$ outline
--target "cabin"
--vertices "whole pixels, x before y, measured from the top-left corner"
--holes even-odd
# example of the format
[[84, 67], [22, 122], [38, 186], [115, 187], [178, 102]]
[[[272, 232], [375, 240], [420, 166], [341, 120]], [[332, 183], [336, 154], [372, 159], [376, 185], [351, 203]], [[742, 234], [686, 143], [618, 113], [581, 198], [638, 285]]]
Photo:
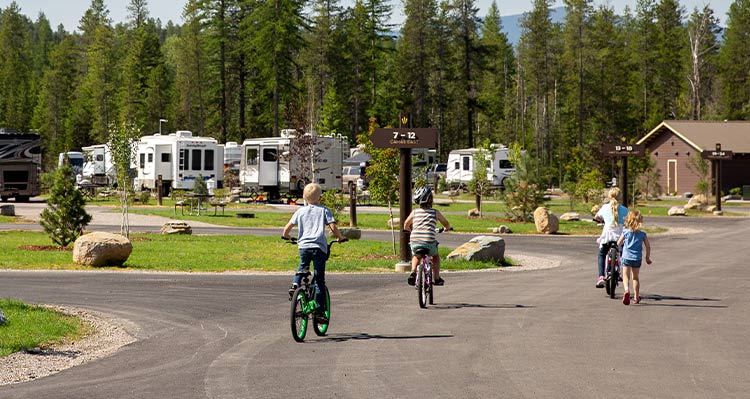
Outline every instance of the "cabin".
[[[733, 152], [732, 160], [721, 160], [720, 180], [722, 192], [726, 194], [730, 189], [750, 185], [750, 121], [705, 121], [667, 120], [660, 124], [635, 143], [643, 144], [648, 154], [655, 162], [660, 175], [659, 182], [663, 193], [676, 194], [694, 191], [700, 177], [689, 166], [691, 157], [701, 156], [701, 152], [715, 150], [719, 144], [722, 150]], [[713, 182], [715, 172], [711, 169], [711, 178]]]

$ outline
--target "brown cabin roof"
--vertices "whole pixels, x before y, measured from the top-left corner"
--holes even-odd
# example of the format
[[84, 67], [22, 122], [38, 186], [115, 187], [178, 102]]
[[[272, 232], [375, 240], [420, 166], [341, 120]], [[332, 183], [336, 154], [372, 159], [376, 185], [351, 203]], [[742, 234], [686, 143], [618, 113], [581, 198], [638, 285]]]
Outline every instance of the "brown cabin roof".
[[715, 149], [716, 143], [721, 143], [722, 149], [738, 153], [750, 153], [750, 121], [701, 121], [679, 120], [669, 120], [663, 122], [639, 140], [636, 144], [647, 144], [665, 131], [671, 131], [699, 151]]

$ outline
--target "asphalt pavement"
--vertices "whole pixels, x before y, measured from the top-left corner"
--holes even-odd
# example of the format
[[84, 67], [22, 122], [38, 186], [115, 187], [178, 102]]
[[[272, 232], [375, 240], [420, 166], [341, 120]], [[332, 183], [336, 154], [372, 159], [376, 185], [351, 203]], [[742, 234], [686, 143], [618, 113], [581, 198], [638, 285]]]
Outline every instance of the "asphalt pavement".
[[[328, 274], [332, 305], [331, 325], [327, 337], [317, 337], [311, 330], [303, 344], [294, 343], [290, 332], [287, 288], [292, 274], [227, 273], [213, 274], [116, 272], [0, 271], [0, 296], [18, 298], [26, 302], [60, 304], [98, 311], [135, 323], [138, 340], [112, 356], [27, 383], [0, 387], [0, 398], [286, 398], [294, 396], [356, 398], [402, 398], [407, 397], [476, 398], [745, 398], [750, 390], [750, 347], [743, 345], [750, 327], [749, 274], [745, 238], [750, 234], [749, 218], [718, 217], [714, 218], [647, 218], [647, 223], [672, 228], [672, 233], [651, 236], [654, 264], [642, 267], [643, 303], [623, 306], [620, 288], [614, 301], [605, 296], [604, 290], [594, 288], [596, 248], [591, 237], [541, 236], [505, 236], [510, 251], [559, 259], [559, 268], [529, 271], [501, 270], [446, 273], [446, 286], [436, 288], [435, 305], [420, 310], [415, 289], [406, 285], [404, 274]], [[445, 239], [456, 243], [466, 237], [447, 234]]]

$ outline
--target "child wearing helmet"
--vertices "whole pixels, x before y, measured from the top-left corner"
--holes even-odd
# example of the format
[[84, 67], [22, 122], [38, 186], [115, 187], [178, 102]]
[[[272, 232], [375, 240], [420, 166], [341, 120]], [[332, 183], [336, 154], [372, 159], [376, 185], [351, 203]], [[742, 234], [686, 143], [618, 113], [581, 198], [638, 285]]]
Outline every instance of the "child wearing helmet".
[[[444, 285], [444, 281], [440, 276], [440, 258], [438, 252], [438, 243], [436, 239], [437, 228], [437, 221], [440, 221], [446, 230], [451, 230], [450, 225], [446, 218], [437, 210], [432, 208], [433, 200], [432, 189], [428, 186], [419, 187], [414, 193], [413, 200], [420, 207], [413, 210], [404, 222], [404, 229], [411, 232], [410, 237], [410, 245], [413, 253], [419, 248], [424, 248], [428, 250], [428, 255], [432, 257], [434, 285]], [[415, 285], [418, 258], [413, 255], [411, 265], [411, 272], [407, 281], [409, 285]]]

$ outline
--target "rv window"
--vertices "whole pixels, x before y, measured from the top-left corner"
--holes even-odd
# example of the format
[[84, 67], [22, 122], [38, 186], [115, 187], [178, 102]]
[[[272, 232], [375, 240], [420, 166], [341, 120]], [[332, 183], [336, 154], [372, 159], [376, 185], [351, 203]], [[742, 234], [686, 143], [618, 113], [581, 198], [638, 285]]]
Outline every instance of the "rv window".
[[462, 157], [463, 165], [463, 166], [462, 170], [466, 170], [466, 171], [470, 170], [470, 162], [471, 158], [469, 157]]
[[101, 162], [104, 161], [104, 156], [101, 154], [97, 154], [96, 157], [95, 156], [97, 162]]
[[190, 158], [190, 154], [189, 150], [185, 149], [181, 149], [180, 152], [179, 170], [188, 170], [188, 167]]
[[258, 161], [258, 149], [256, 148], [247, 148], [246, 155], [246, 163], [248, 166], [253, 165], [257, 165]]
[[204, 170], [213, 170], [214, 168], [214, 150], [210, 149], [209, 149], [205, 151], [205, 159]]
[[277, 153], [278, 153], [277, 149], [273, 148], [265, 148], [263, 151], [263, 161], [266, 162], [276, 162], [278, 158]]
[[193, 149], [192, 152], [192, 157], [193, 157], [191, 165], [191, 170], [195, 170], [197, 171], [201, 170], [202, 159], [202, 151], [199, 149]]
[[144, 169], [145, 167], [145, 153], [140, 153], [139, 156], [139, 167], [140, 169]]
[[169, 159], [171, 158], [170, 155], [172, 154], [168, 153], [162, 153], [161, 156], [161, 161], [164, 162], [168, 162], [172, 161]]
[[460, 162], [455, 162], [454, 167], [455, 170], [460, 170]]
[[148, 156], [148, 163], [153, 163], [153, 153], [149, 153]]
[[508, 160], [499, 160], [499, 168], [502, 169], [512, 169], [513, 167], [512, 163]]

